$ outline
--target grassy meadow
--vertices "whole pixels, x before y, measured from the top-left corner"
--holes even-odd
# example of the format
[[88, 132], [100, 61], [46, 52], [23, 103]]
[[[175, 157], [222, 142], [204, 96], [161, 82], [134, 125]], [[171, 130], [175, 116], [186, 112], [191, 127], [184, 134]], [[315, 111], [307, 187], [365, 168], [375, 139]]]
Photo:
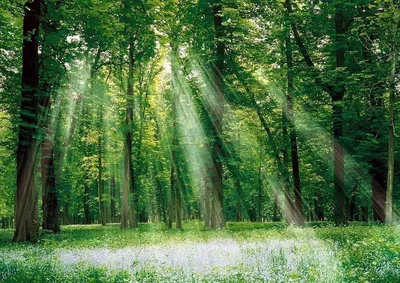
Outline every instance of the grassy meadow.
[[54, 235], [42, 232], [41, 240], [35, 244], [14, 244], [9, 241], [12, 237], [13, 230], [0, 230], [0, 282], [209, 282], [398, 282], [400, 278], [400, 226], [363, 225], [356, 223], [347, 227], [334, 227], [328, 223], [308, 223], [306, 228], [288, 227], [279, 223], [228, 223], [226, 229], [217, 231], [204, 230], [202, 222], [184, 222], [184, 230], [168, 230], [163, 224], [141, 224], [137, 230], [121, 230], [117, 224], [104, 227], [97, 225], [64, 226], [60, 234]]

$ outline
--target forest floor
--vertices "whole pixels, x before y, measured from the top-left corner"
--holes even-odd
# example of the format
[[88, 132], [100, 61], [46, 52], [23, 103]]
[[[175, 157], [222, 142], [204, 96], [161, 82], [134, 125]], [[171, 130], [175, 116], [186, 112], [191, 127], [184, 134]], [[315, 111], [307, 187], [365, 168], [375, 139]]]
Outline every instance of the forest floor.
[[362, 225], [356, 223], [347, 227], [333, 227], [327, 223], [315, 223], [305, 228], [286, 227], [279, 223], [228, 223], [226, 229], [217, 231], [204, 230], [202, 222], [184, 222], [184, 230], [169, 230], [162, 224], [141, 224], [137, 230], [121, 230], [117, 224], [111, 224], [104, 227], [97, 225], [88, 225], [64, 226], [60, 234], [54, 235], [44, 233], [37, 244], [15, 244], [10, 242], [13, 230], [0, 230], [0, 282], [209, 282], [400, 282], [400, 226]]

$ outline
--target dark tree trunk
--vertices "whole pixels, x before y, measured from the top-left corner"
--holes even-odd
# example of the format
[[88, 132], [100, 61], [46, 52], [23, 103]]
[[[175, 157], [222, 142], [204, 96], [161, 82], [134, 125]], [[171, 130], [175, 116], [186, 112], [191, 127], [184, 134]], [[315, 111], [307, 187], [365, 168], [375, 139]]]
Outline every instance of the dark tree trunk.
[[42, 142], [41, 170], [42, 184], [42, 198], [43, 220], [43, 229], [51, 230], [55, 233], [60, 231], [59, 219], [58, 210], [58, 196], [55, 181], [54, 161], [53, 156], [54, 156], [53, 151], [54, 147], [52, 137], [52, 131], [49, 125], [48, 131]]
[[128, 74], [127, 97], [125, 141], [124, 146], [124, 183], [122, 201], [121, 228], [127, 228], [129, 223], [129, 228], [137, 228], [138, 224], [137, 222], [135, 200], [136, 196], [135, 193], [135, 178], [132, 157], [132, 137], [133, 115], [133, 94], [134, 96], [133, 87], [134, 65], [134, 58], [133, 49], [134, 41], [132, 37], [129, 49], [129, 70]]
[[361, 206], [361, 221], [367, 222], [368, 220], [368, 210], [367, 206]]
[[239, 181], [240, 176], [236, 176], [234, 182], [237, 195], [236, 204], [236, 221], [243, 221], [242, 202], [243, 195], [240, 180]]
[[387, 180], [386, 179], [387, 175], [383, 168], [387, 165], [382, 160], [374, 159], [371, 164], [373, 167], [370, 172], [372, 180], [372, 199], [373, 219], [378, 222], [385, 223], [385, 213], [386, 191], [386, 184]]
[[[395, 115], [396, 93], [396, 78], [397, 56], [397, 51], [398, 43], [396, 42], [398, 25], [399, 16], [397, 13], [393, 23], [393, 33], [392, 31], [393, 38], [391, 44], [391, 57], [392, 55], [391, 64], [390, 76], [389, 89], [389, 116], [388, 139], [388, 171], [387, 180], [385, 216], [386, 223], [391, 224], [393, 221], [393, 194], [395, 167], [394, 169], [395, 161]], [[397, 0], [393, 0], [393, 5], [398, 8], [400, 4]]]
[[[98, 193], [99, 213], [99, 221], [103, 227], [104, 226], [106, 225], [105, 209], [105, 205], [103, 199], [103, 182], [102, 178], [103, 173], [102, 154], [102, 140], [101, 136], [102, 134], [100, 131], [98, 138], [98, 189]], [[102, 116], [100, 119], [100, 123], [102, 123]]]
[[[175, 194], [175, 201], [176, 223], [176, 228], [181, 230], [182, 226], [182, 214], [181, 216], [182, 209], [181, 186], [181, 176], [178, 152], [179, 143], [178, 139], [177, 116], [177, 110], [179, 106], [180, 97], [180, 87], [177, 81], [179, 77], [179, 66], [176, 59], [175, 61], [172, 66], [173, 82], [173, 89], [174, 87], [172, 102], [172, 114], [173, 116], [171, 154], [171, 179], [170, 183], [171, 187], [171, 195]], [[173, 55], [177, 57], [178, 51], [174, 45], [173, 48]]]
[[290, 139], [291, 157], [292, 173], [294, 185], [294, 203], [293, 207], [294, 211], [294, 221], [296, 225], [303, 226], [304, 224], [304, 219], [302, 199], [301, 189], [300, 172], [298, 152], [297, 139], [297, 134], [295, 125], [295, 121], [293, 105], [294, 79], [293, 76], [293, 65], [292, 46], [289, 31], [289, 35], [286, 41], [286, 51], [287, 69], [287, 87], [286, 104], [287, 102], [286, 113], [288, 122]]
[[262, 151], [262, 147], [260, 147], [260, 160], [258, 174], [258, 190], [257, 209], [257, 221], [261, 222], [263, 220], [262, 209], [263, 190], [262, 173], [262, 165], [263, 160], [262, 155], [263, 157]]
[[356, 221], [356, 213], [357, 209], [356, 204], [356, 196], [357, 186], [353, 186], [353, 188], [350, 200], [349, 209], [349, 220], [352, 221]]
[[[333, 128], [334, 144], [333, 148], [334, 168], [335, 207], [335, 221], [336, 225], [342, 225], [346, 224], [345, 203], [344, 178], [344, 151], [341, 143], [341, 139], [343, 135], [343, 108], [342, 104], [345, 93], [345, 87], [342, 82], [338, 82], [335, 88], [335, 91], [331, 93], [333, 114]], [[336, 68], [343, 68], [345, 65], [345, 48], [344, 50], [345, 42], [344, 43], [345, 35], [345, 21], [342, 8], [337, 6], [335, 16], [335, 26], [336, 36], [335, 40], [336, 48]]]
[[64, 225], [68, 225], [69, 223], [69, 206], [67, 202], [64, 202], [63, 206], [62, 217], [62, 224]]
[[284, 143], [281, 149], [282, 155], [282, 164], [280, 165], [282, 170], [283, 171], [279, 170], [278, 179], [280, 179], [283, 186], [283, 191], [285, 199], [284, 208], [284, 217], [287, 224], [296, 224], [296, 219], [294, 211], [294, 202], [292, 196], [290, 183], [289, 162], [287, 140], [288, 142], [288, 134], [287, 127], [288, 121], [286, 116], [287, 110], [286, 105], [283, 105], [282, 125], [282, 134]]
[[208, 174], [205, 174], [204, 193], [204, 218], [205, 228], [207, 229], [211, 228], [211, 210], [210, 199], [211, 191], [209, 181], [207, 175]]
[[111, 192], [110, 209], [110, 219], [113, 224], [116, 220], [116, 182], [114, 173], [112, 174], [110, 185]]
[[322, 202], [322, 196], [316, 193], [314, 195], [314, 204], [315, 216], [317, 221], [322, 221], [324, 220], [324, 216]]
[[170, 172], [170, 192], [169, 197], [170, 195], [169, 202], [169, 211], [168, 228], [172, 229], [172, 226], [175, 219], [175, 212], [174, 214], [175, 208], [175, 188], [174, 183], [175, 167], [172, 163], [171, 165]]
[[215, 102], [213, 102], [210, 108], [213, 116], [213, 133], [214, 139], [212, 146], [212, 153], [213, 163], [210, 169], [211, 189], [212, 199], [211, 224], [212, 228], [221, 228], [225, 227], [225, 220], [223, 204], [223, 185], [222, 148], [222, 124], [224, 107], [223, 78], [224, 65], [225, 49], [225, 45], [222, 39], [224, 35], [222, 23], [222, 18], [221, 14], [222, 8], [222, 4], [214, 4], [213, 9], [213, 14], [216, 45], [216, 60], [213, 67], [213, 79], [214, 89], [213, 93]]
[[41, 122], [41, 127], [44, 128], [43, 138], [41, 142], [41, 173], [42, 195], [42, 214], [43, 218], [42, 229], [51, 230], [54, 234], [60, 231], [58, 207], [58, 196], [55, 178], [54, 155], [54, 148], [53, 135], [54, 137], [51, 121], [51, 87], [49, 83], [45, 82], [42, 87], [40, 99], [41, 112], [40, 116]]
[[[176, 187], [176, 228], [178, 229], [182, 229], [182, 214], [181, 216], [182, 210], [182, 204], [181, 191], [181, 187], [179, 182]], [[174, 176], [178, 179], [180, 177]], [[177, 170], [178, 172], [180, 171], [178, 170]]]
[[102, 158], [103, 150], [103, 105], [104, 97], [101, 97], [100, 102], [98, 116], [98, 145], [97, 143], [98, 171], [97, 181], [98, 189], [98, 194], [99, 216], [99, 222], [103, 226], [107, 225], [106, 224], [106, 209], [105, 204], [103, 198], [104, 189], [103, 174], [103, 162]]
[[28, 241], [35, 242], [38, 236], [39, 226], [37, 215], [37, 195], [34, 176], [35, 172], [36, 154], [38, 150], [38, 142], [35, 136], [36, 132], [38, 108], [38, 102], [37, 95], [39, 83], [38, 48], [38, 40], [39, 26], [41, 14], [41, 0], [26, 1], [25, 8], [25, 13], [23, 23], [23, 34], [24, 38], [23, 42], [22, 73], [22, 93], [20, 108], [20, 113], [21, 123], [19, 127], [18, 137], [17, 160], [17, 186], [15, 212], [15, 231], [13, 240], [17, 242], [24, 241]]

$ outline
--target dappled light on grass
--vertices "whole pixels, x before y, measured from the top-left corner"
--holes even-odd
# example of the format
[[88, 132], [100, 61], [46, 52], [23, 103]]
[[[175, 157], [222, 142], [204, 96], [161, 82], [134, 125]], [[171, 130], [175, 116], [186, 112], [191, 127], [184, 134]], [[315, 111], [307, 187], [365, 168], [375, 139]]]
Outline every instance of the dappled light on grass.
[[[144, 224], [140, 225], [138, 230], [120, 230], [118, 225], [101, 226], [95, 225], [65, 227], [60, 235], [47, 235], [36, 245], [17, 245], [12, 243], [0, 242], [0, 280], [7, 282], [27, 282], [35, 275], [38, 283], [46, 279], [55, 282], [125, 282], [117, 280], [148, 282], [255, 282], [259, 281], [278, 282], [396, 282], [400, 275], [400, 235], [398, 226], [387, 227], [380, 225], [364, 226], [305, 228], [286, 227], [281, 223], [238, 223], [228, 222], [226, 230], [214, 231], [204, 231], [200, 222], [185, 222], [183, 231], [168, 230], [164, 225]], [[7, 234], [10, 230], [1, 230], [0, 240], [4, 238], [1, 234]], [[309, 223], [315, 226], [319, 223]]]
[[170, 280], [174, 278], [181, 282], [191, 280], [235, 278], [242, 278], [247, 281], [264, 280], [271, 280], [278, 281], [287, 278], [294, 278], [306, 280], [321, 280], [327, 282], [340, 281], [339, 263], [335, 258], [334, 251], [326, 248], [322, 241], [314, 240], [272, 240], [248, 242], [239, 242], [233, 239], [218, 239], [205, 242], [187, 242], [179, 244], [169, 244], [138, 247], [130, 247], [114, 250], [105, 249], [63, 250], [58, 252], [60, 261], [66, 265], [77, 264], [81, 262], [87, 262], [97, 266], [103, 266], [113, 269], [125, 269], [133, 274], [147, 271], [151, 271], [157, 274], [161, 280]]

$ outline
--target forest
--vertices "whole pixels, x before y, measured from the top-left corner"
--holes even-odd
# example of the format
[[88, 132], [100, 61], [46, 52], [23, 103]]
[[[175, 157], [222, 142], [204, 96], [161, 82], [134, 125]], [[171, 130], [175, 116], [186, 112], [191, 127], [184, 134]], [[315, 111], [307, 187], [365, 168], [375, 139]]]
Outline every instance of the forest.
[[0, 0], [0, 281], [9, 282], [353, 282], [394, 282], [400, 279], [400, 167], [398, 101], [400, 86], [400, 0]]

